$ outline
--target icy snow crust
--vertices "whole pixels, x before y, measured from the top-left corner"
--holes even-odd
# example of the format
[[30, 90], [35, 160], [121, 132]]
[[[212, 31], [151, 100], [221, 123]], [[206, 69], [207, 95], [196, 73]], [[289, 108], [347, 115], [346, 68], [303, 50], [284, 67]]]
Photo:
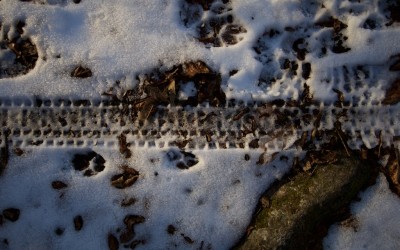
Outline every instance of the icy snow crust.
[[[250, 100], [299, 99], [305, 81], [310, 86], [315, 99], [331, 104], [336, 100], [335, 88], [344, 92], [346, 100], [361, 106], [379, 105], [396, 74], [388, 71], [386, 63], [391, 56], [400, 53], [399, 26], [385, 27], [386, 15], [382, 10], [382, 0], [359, 1], [231, 0], [227, 10], [245, 30], [237, 44], [215, 47], [198, 42], [196, 27], [211, 13], [196, 7], [199, 17], [184, 26], [182, 19], [183, 0], [157, 1], [142, 0], [84, 1], [78, 4], [64, 0], [40, 0], [29, 3], [12, 0], [0, 0], [0, 21], [9, 38], [17, 33], [14, 24], [21, 20], [26, 20], [23, 36], [31, 38], [38, 50], [39, 58], [34, 69], [26, 75], [0, 79], [0, 97], [29, 96], [85, 98], [97, 98], [118, 80], [122, 88], [129, 89], [139, 84], [137, 77], [159, 67], [165, 70], [188, 61], [202, 60], [222, 75], [223, 89], [228, 97], [246, 101]], [[188, 170], [180, 170], [167, 157], [169, 148], [132, 148], [132, 157], [125, 160], [116, 147], [95, 147], [91, 148], [106, 159], [105, 170], [89, 178], [72, 168], [71, 157], [83, 149], [31, 147], [26, 149], [22, 156], [12, 153], [6, 170], [0, 178], [0, 210], [15, 206], [21, 210], [20, 218], [15, 222], [5, 221], [0, 228], [0, 249], [107, 249], [107, 236], [122, 230], [124, 217], [129, 213], [145, 216], [145, 223], [135, 225], [135, 240], [145, 240], [137, 247], [148, 249], [195, 249], [199, 248], [228, 249], [244, 234], [259, 196], [274, 180], [279, 179], [290, 169], [289, 163], [296, 153], [290, 150], [283, 151], [278, 157], [272, 157], [275, 152], [269, 151], [265, 157], [271, 157], [267, 164], [256, 165], [262, 150], [237, 149], [219, 150], [196, 150], [192, 151], [199, 159], [199, 163]], [[348, 26], [343, 32], [348, 38], [344, 45], [352, 49], [345, 53], [333, 53], [329, 39], [331, 31], [312, 25], [330, 15], [338, 18]], [[333, 228], [326, 242], [327, 248], [343, 241], [341, 246], [349, 248], [372, 230], [368, 225], [376, 225], [365, 214], [356, 212], [362, 223], [360, 234], [354, 234], [343, 229]], [[365, 194], [369, 203], [365, 205], [367, 210], [380, 199], [387, 204], [389, 213], [400, 205], [380, 179], [380, 185]], [[113, 188], [110, 184], [111, 177], [120, 172], [122, 164], [134, 168], [141, 174], [133, 186], [123, 190]], [[309, 52], [301, 61], [291, 52], [293, 43], [300, 35], [307, 39]], [[91, 69], [94, 76], [86, 79], [71, 78], [70, 73], [77, 64]], [[281, 69], [284, 59], [298, 62], [297, 74]], [[372, 16], [381, 25], [372, 31], [363, 27], [366, 20]], [[85, 222], [80, 232], [74, 230], [73, 217], [80, 214]], [[56, 191], [50, 186], [55, 179], [67, 183], [69, 187]], [[304, 62], [309, 62], [313, 68], [308, 78], [302, 76]], [[121, 207], [121, 200], [134, 197], [137, 201], [133, 206]], [[178, 230], [171, 236], [166, 230], [171, 224]], [[64, 230], [62, 235], [55, 235], [57, 227]], [[294, 32], [284, 32], [287, 27], [294, 28]], [[272, 28], [280, 34], [270, 36]], [[325, 54], [321, 52], [323, 46], [328, 48]], [[398, 237], [398, 231], [392, 230], [393, 234]], [[245, 160], [245, 154], [250, 155], [249, 160]], [[229, 73], [238, 70], [236, 74]]]

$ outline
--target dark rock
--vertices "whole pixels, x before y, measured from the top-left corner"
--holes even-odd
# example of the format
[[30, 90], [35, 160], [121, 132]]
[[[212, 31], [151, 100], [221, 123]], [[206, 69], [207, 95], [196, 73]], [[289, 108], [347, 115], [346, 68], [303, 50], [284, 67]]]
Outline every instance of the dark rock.
[[75, 216], [73, 220], [74, 224], [74, 227], [76, 231], [80, 231], [82, 229], [83, 225], [83, 220], [82, 216], [78, 215], [79, 216]]
[[322, 249], [322, 238], [326, 235], [329, 225], [335, 222], [336, 218], [342, 218], [351, 201], [355, 198], [360, 191], [371, 185], [371, 181], [376, 179], [378, 172], [371, 162], [362, 161], [356, 156], [347, 157], [345, 152], [338, 152], [337, 157], [338, 161], [334, 164], [322, 164], [329, 161], [321, 160], [321, 164], [314, 171], [312, 175], [302, 172], [281, 181], [282, 185], [268, 192], [260, 199], [264, 204], [257, 212], [245, 238], [237, 248], [242, 249], [296, 249], [300, 247], [306, 249]]
[[[389, 188], [396, 194], [400, 197], [400, 163], [399, 158], [400, 154], [399, 150], [393, 147], [391, 148], [390, 148], [388, 153], [389, 157], [386, 166], [384, 166], [383, 171], [389, 183]], [[379, 155], [379, 150], [378, 153]]]
[[20, 215], [20, 210], [16, 208], [10, 208], [3, 210], [3, 214], [4, 218], [12, 222], [14, 222], [18, 220]]

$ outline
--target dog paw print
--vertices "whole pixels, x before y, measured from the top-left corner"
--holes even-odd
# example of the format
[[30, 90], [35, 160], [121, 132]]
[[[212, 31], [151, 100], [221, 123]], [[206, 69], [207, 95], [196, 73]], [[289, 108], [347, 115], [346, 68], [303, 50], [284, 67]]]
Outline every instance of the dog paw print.
[[267, 90], [275, 86], [280, 86], [285, 87], [285, 81], [290, 88], [290, 82], [301, 81], [307, 81], [312, 75], [312, 67], [311, 63], [307, 61], [307, 54], [317, 58], [329, 56], [329, 54], [339, 54], [348, 52], [352, 49], [347, 47], [346, 40], [347, 24], [328, 13], [312, 24], [303, 24], [295, 27], [275, 28], [270, 27], [266, 28], [264, 33], [260, 36], [253, 48], [256, 53], [256, 59], [264, 65], [260, 75], [259, 83], [259, 87]]
[[199, 163], [197, 156], [190, 152], [180, 151], [181, 150], [170, 149], [166, 154], [167, 158], [169, 161], [174, 163], [177, 168], [184, 170], [188, 169], [194, 166]]
[[130, 214], [125, 216], [123, 223], [124, 223], [123, 229], [121, 231], [121, 228], [117, 230], [119, 235], [118, 239], [114, 234], [110, 233], [108, 235], [108, 243], [109, 249], [119, 249], [120, 244], [125, 248], [135, 249], [138, 245], [143, 245], [147, 242], [146, 241], [142, 239], [136, 239], [135, 226], [135, 225], [145, 223], [146, 219], [142, 216], [140, 215], [136, 215]]
[[5, 24], [0, 22], [0, 78], [9, 78], [27, 74], [30, 71], [35, 67], [36, 62], [38, 59], [38, 52], [36, 47], [30, 39], [24, 35], [24, 31], [26, 24], [24, 21], [20, 20], [12, 25]]
[[100, 155], [93, 151], [89, 151], [85, 153], [79, 153], [75, 154], [72, 160], [72, 163], [75, 170], [83, 172], [83, 175], [89, 177], [97, 174], [105, 169], [105, 159]]
[[235, 18], [232, 13], [232, 9], [229, 0], [186, 0], [183, 4], [181, 14], [181, 19], [184, 25], [189, 28], [195, 28], [195, 37], [201, 42], [208, 46], [218, 47], [234, 45], [243, 39], [242, 34], [246, 33], [246, 29]]

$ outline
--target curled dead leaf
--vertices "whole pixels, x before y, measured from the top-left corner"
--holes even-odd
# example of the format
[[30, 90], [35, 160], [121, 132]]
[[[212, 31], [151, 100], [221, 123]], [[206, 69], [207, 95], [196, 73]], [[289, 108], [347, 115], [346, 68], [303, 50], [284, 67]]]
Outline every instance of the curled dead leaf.
[[126, 166], [123, 167], [124, 171], [122, 174], [120, 174], [114, 175], [111, 179], [111, 185], [119, 189], [124, 189], [131, 186], [138, 180], [139, 176], [139, 172], [132, 168], [130, 168]]

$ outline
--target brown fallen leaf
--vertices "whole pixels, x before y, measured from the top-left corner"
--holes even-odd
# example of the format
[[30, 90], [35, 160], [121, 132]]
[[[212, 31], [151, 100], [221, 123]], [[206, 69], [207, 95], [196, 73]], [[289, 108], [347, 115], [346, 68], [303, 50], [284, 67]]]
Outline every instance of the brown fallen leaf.
[[115, 236], [110, 233], [108, 236], [108, 244], [109, 250], [118, 250], [119, 246], [119, 244], [118, 240]]
[[91, 70], [88, 68], [82, 67], [84, 66], [78, 65], [80, 66], [75, 67], [72, 71], [70, 75], [71, 77], [82, 78], [87, 78], [92, 76], [93, 75]]
[[12, 222], [14, 222], [18, 220], [20, 215], [20, 210], [16, 208], [8, 208], [4, 210], [3, 209], [3, 214], [4, 218]]
[[82, 229], [83, 225], [83, 220], [82, 216], [78, 215], [79, 216], [75, 216], [73, 220], [74, 224], [74, 227], [76, 231], [80, 231]]
[[388, 162], [385, 168], [384, 172], [386, 176], [389, 183], [389, 186], [393, 192], [400, 196], [400, 153], [397, 149], [393, 148], [390, 150]]
[[119, 189], [124, 189], [131, 186], [136, 182], [139, 177], [139, 172], [132, 168], [130, 168], [126, 166], [123, 167], [124, 170], [125, 171], [121, 174], [114, 175], [111, 179], [111, 185]]
[[188, 78], [192, 78], [197, 75], [200, 74], [209, 74], [211, 71], [205, 63], [201, 61], [197, 61], [195, 62], [190, 62], [183, 64], [183, 76], [187, 77]]
[[121, 135], [116, 138], [118, 138], [119, 148], [120, 153], [126, 158], [130, 158], [132, 154], [132, 153], [129, 148], [129, 144], [127, 143], [127, 139], [125, 135], [122, 133]]
[[53, 181], [52, 184], [52, 188], [58, 190], [63, 189], [67, 187], [68, 187], [68, 185], [61, 181]]

